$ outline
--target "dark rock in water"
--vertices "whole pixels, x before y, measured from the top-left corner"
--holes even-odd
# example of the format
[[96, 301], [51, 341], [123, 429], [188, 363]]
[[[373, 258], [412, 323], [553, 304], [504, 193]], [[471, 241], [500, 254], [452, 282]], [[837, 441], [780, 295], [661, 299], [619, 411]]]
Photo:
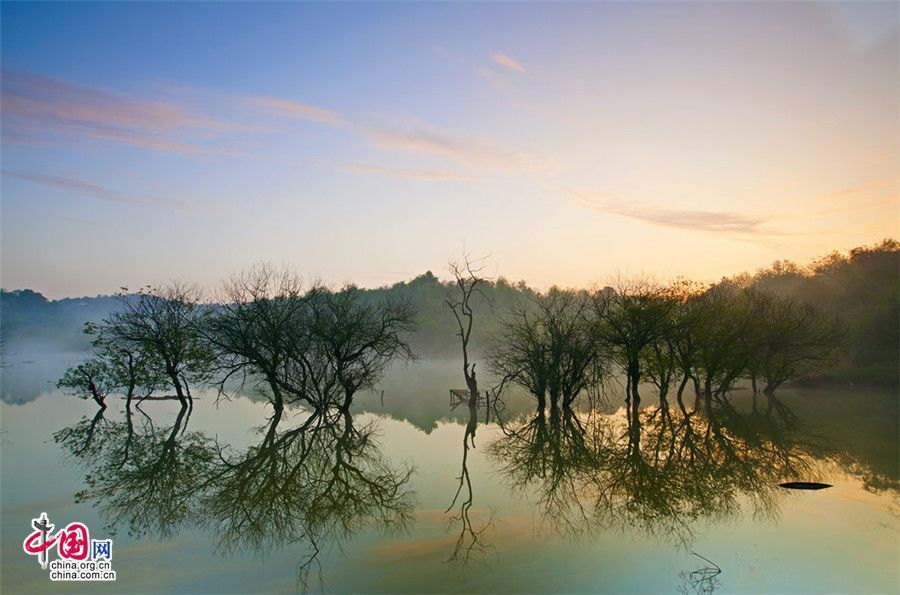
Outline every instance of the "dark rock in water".
[[779, 484], [780, 487], [791, 489], [808, 490], [818, 490], [832, 487], [832, 484], [827, 484], [815, 482], [787, 482]]

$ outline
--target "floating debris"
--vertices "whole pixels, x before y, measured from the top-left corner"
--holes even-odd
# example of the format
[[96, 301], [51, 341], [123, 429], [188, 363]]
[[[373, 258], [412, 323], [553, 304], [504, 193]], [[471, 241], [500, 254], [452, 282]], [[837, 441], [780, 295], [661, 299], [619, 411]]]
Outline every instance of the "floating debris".
[[820, 483], [816, 482], [808, 482], [797, 481], [793, 482], [780, 483], [779, 486], [787, 489], [810, 490], [818, 490], [833, 487], [831, 484]]

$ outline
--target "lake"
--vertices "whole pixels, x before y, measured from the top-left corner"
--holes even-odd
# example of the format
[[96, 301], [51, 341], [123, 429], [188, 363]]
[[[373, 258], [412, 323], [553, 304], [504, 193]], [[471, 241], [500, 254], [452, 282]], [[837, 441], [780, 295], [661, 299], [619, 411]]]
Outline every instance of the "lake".
[[[538, 414], [527, 395], [511, 394], [496, 421], [485, 424], [486, 409], [452, 401], [448, 389], [465, 387], [457, 361], [426, 360], [394, 368], [376, 393], [357, 396], [352, 415], [318, 415], [293, 407], [274, 417], [272, 407], [254, 392], [217, 402], [215, 393], [198, 391], [191, 412], [180, 411], [177, 401], [146, 401], [129, 413], [118, 398], [98, 417], [94, 403], [66, 397], [52, 387], [70, 355], [11, 355], [2, 373], [2, 592], [245, 592], [302, 590], [340, 592], [897, 592], [900, 515], [898, 400], [895, 393], [862, 389], [791, 388], [779, 391], [775, 400], [738, 389], [725, 404], [696, 403], [692, 393], [682, 408], [672, 397], [663, 409], [648, 388], [637, 410], [625, 404], [624, 389], [610, 389], [605, 399], [571, 412]], [[94, 538], [112, 537], [115, 583], [55, 583], [21, 545], [41, 511], [59, 528], [72, 521], [84, 522]], [[834, 486], [819, 490], [790, 490], [777, 485], [789, 481], [816, 481]]]

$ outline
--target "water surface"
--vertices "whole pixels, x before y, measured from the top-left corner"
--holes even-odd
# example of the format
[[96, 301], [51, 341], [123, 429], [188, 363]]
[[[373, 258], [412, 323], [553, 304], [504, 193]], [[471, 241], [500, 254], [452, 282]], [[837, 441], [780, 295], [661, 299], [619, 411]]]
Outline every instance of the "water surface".
[[[865, 390], [795, 389], [782, 391], [774, 401], [737, 390], [728, 406], [694, 407], [693, 397], [664, 409], [647, 397], [635, 413], [616, 397], [569, 414], [536, 413], [525, 396], [512, 396], [498, 423], [484, 424], [485, 410], [452, 402], [447, 389], [461, 387], [456, 361], [426, 361], [393, 370], [378, 393], [359, 396], [354, 414], [318, 416], [290, 407], [277, 418], [265, 400], [251, 394], [218, 404], [213, 394], [201, 393], [188, 415], [173, 401], [147, 402], [129, 414], [118, 399], [99, 417], [91, 403], [68, 398], [51, 389], [56, 367], [11, 356], [2, 376], [2, 592], [86, 591], [91, 592], [233, 592], [321, 590], [336, 592], [705, 592], [898, 592], [898, 415], [896, 394]], [[20, 547], [33, 519], [43, 510], [57, 523], [84, 521], [94, 537], [113, 536], [117, 583], [54, 583]], [[822, 481], [834, 487], [818, 491], [791, 491], [777, 486], [783, 481]]]

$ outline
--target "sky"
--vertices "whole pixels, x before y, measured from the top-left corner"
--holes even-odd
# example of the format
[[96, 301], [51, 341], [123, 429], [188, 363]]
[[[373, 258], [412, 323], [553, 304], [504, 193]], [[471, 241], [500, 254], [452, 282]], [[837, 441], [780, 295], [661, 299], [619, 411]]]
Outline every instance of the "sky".
[[407, 280], [427, 270], [446, 278], [448, 262], [466, 253], [489, 257], [490, 273], [538, 286], [590, 286], [620, 274], [647, 274], [664, 281], [680, 275], [707, 282], [787, 258], [798, 262], [898, 235], [898, 4], [893, 2], [809, 3], [600, 3], [1, 3], [2, 166], [0, 212], [3, 288], [33, 288], [50, 297], [94, 295], [182, 278], [211, 290], [221, 279], [261, 261], [293, 267], [308, 278], [371, 287]]

